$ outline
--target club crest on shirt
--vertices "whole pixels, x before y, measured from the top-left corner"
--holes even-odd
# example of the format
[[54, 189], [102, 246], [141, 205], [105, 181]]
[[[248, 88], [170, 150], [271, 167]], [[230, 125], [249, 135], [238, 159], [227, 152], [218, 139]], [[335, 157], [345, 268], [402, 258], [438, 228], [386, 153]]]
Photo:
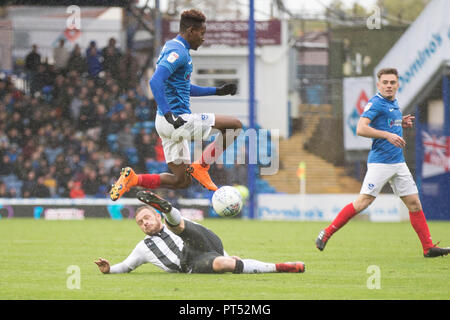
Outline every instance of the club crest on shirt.
[[388, 118], [388, 125], [391, 129], [394, 126], [400, 126], [398, 127], [402, 126], [402, 119], [396, 119]]
[[171, 63], [175, 62], [179, 57], [179, 55], [175, 52], [171, 52], [167, 58], [167, 61]]

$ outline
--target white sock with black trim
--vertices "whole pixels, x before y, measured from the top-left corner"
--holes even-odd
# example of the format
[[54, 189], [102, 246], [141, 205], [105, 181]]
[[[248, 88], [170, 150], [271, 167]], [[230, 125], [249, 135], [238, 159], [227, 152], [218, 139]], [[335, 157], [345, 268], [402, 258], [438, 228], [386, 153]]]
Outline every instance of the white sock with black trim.
[[175, 227], [179, 225], [181, 221], [181, 214], [179, 210], [173, 207], [172, 206], [172, 210], [168, 213], [164, 213], [166, 221], [170, 226]]
[[268, 273], [277, 272], [276, 269], [276, 265], [273, 263], [267, 263], [252, 259], [242, 259], [243, 265], [243, 269], [242, 273]]

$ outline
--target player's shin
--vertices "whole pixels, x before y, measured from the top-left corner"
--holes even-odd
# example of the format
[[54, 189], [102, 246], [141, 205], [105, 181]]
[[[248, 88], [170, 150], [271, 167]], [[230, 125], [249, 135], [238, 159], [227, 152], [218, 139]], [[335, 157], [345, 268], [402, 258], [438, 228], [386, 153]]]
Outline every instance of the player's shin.
[[334, 233], [345, 225], [350, 219], [354, 217], [357, 213], [352, 202], [342, 209], [336, 217], [332, 222], [325, 230], [328, 237], [329, 237]]
[[275, 263], [267, 263], [252, 259], [243, 259], [241, 260], [243, 264], [242, 273], [268, 273], [277, 272]]
[[427, 252], [429, 248], [433, 247], [433, 245], [430, 233], [426, 219], [424, 214], [422, 210], [421, 210], [417, 212], [409, 212], [410, 220], [412, 226], [416, 232], [421, 242], [423, 249], [424, 253], [426, 253]]

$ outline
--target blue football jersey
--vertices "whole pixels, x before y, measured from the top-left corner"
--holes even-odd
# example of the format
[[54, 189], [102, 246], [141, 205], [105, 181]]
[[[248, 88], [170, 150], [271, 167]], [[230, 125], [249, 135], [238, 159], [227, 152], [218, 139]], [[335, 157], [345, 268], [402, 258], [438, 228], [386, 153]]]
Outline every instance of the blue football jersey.
[[[192, 59], [189, 52], [190, 47], [188, 42], [179, 35], [177, 37], [171, 40], [167, 41], [162, 49], [157, 61], [156, 65], [166, 67], [171, 72], [171, 76], [165, 81], [165, 95], [172, 112], [177, 115], [187, 113], [191, 113], [190, 108], [190, 82], [191, 74], [193, 70]], [[162, 115], [162, 113], [158, 106], [158, 113]]]
[[[396, 134], [401, 137], [403, 132], [402, 125], [402, 115], [397, 100], [392, 101], [385, 98], [378, 92], [375, 96], [370, 99], [361, 116], [371, 120], [370, 126], [375, 129], [386, 131]], [[397, 147], [392, 144], [386, 139], [372, 139], [372, 146], [368, 156], [368, 163], [400, 163], [405, 162], [402, 148]]]

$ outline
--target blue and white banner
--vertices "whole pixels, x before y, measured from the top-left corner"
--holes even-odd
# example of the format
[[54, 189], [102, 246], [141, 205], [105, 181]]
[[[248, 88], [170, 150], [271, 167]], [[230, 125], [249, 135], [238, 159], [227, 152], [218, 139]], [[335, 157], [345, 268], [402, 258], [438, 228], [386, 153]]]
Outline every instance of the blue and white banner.
[[450, 220], [450, 130], [431, 128], [417, 121], [416, 144], [416, 167], [417, 183], [423, 208], [427, 218], [439, 220]]
[[[258, 197], [258, 211], [257, 218], [264, 220], [286, 220], [309, 221], [332, 221], [343, 208], [357, 198], [358, 194], [307, 194], [303, 200], [300, 195], [292, 194], [260, 194]], [[408, 213], [406, 207], [397, 196], [390, 194], [380, 194], [370, 207], [359, 214], [368, 216], [368, 220], [375, 222], [396, 222], [408, 220]]]

